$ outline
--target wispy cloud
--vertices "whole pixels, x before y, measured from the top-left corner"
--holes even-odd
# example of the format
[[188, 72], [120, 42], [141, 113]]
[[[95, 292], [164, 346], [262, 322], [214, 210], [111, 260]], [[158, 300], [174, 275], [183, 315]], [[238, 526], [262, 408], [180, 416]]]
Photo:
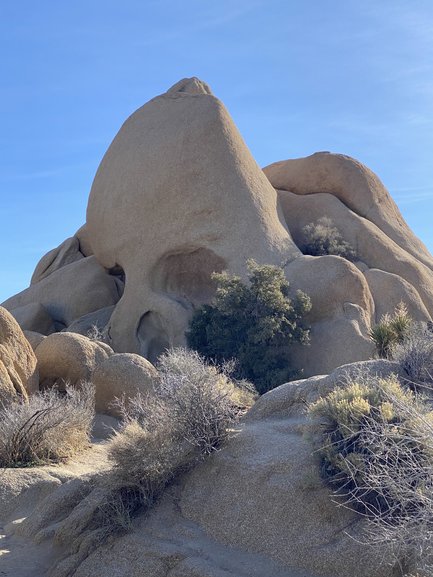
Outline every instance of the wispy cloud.
[[429, 187], [417, 187], [395, 188], [390, 191], [394, 200], [400, 204], [409, 204], [422, 202], [429, 201], [433, 198], [433, 185]]

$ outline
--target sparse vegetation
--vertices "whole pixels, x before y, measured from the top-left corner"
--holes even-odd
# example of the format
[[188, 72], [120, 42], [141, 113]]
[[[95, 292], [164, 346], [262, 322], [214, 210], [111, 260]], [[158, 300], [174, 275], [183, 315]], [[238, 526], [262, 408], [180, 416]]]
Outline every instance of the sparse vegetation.
[[386, 314], [381, 317], [380, 321], [377, 325], [373, 326], [370, 332], [370, 337], [375, 343], [378, 356], [382, 358], [390, 359], [395, 346], [402, 343], [408, 334], [413, 322], [404, 303], [400, 302], [397, 306], [392, 314]]
[[221, 446], [237, 419], [254, 400], [254, 393], [246, 383], [234, 383], [226, 372], [206, 363], [197, 353], [181, 349], [174, 349], [163, 355], [159, 363], [160, 379], [150, 397], [138, 395], [126, 403], [120, 402], [124, 418], [124, 425], [121, 431], [114, 436], [109, 448], [109, 455], [115, 467], [109, 481], [111, 489], [102, 515], [111, 526], [123, 529], [129, 527], [132, 515], [137, 511], [150, 506], [172, 480]]
[[98, 342], [106, 342], [107, 340], [107, 333], [106, 329], [101, 329], [97, 324], [93, 324], [89, 329], [86, 334], [87, 338], [88, 338], [93, 341]]
[[433, 334], [432, 330], [427, 323], [412, 323], [402, 340], [394, 345], [392, 349], [392, 358], [402, 366], [415, 386], [419, 385], [423, 387], [423, 390], [430, 389], [430, 396], [433, 385]]
[[94, 390], [91, 384], [84, 384], [80, 390], [69, 387], [63, 392], [51, 389], [32, 395], [28, 401], [13, 402], [0, 408], [0, 467], [19, 467], [57, 462], [67, 458], [81, 451], [89, 446], [91, 429], [94, 412]]
[[320, 433], [320, 452], [323, 478], [334, 487], [337, 502], [364, 515], [368, 521], [366, 527], [366, 541], [372, 544], [386, 544], [394, 549], [397, 558], [404, 560], [409, 568], [430, 572], [433, 568], [433, 412], [424, 399], [401, 385], [395, 377], [380, 379], [376, 377], [367, 377], [350, 382], [321, 399], [310, 407], [310, 412]]
[[302, 252], [307, 255], [316, 256], [331, 255], [340, 256], [352, 261], [356, 259], [356, 253], [352, 246], [344, 240], [341, 234], [329, 217], [320, 217], [316, 222], [312, 222], [303, 227], [302, 231], [303, 235], [303, 242], [301, 248]]
[[248, 261], [249, 283], [245, 283], [238, 277], [222, 273], [212, 275], [218, 287], [213, 302], [198, 309], [193, 317], [187, 337], [189, 346], [197, 351], [206, 358], [222, 364], [233, 359], [236, 361], [234, 375], [240, 379], [244, 378], [254, 383], [258, 391], [262, 393], [297, 376], [290, 363], [290, 346], [294, 343], [307, 344], [309, 340], [309, 330], [304, 321], [304, 316], [311, 308], [310, 298], [299, 290], [293, 296], [282, 268], [269, 265], [259, 265], [252, 261]]

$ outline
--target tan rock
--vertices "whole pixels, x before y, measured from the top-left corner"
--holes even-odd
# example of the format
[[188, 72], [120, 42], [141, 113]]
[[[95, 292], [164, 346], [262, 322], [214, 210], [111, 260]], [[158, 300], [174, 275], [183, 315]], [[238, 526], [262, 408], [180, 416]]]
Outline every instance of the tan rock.
[[123, 287], [118, 279], [108, 274], [95, 258], [91, 256], [66, 265], [20, 293], [10, 298], [3, 303], [4, 308], [11, 310], [33, 303], [38, 303], [44, 306], [58, 325], [58, 330], [70, 324], [77, 318], [106, 306], [110, 306], [116, 304], [120, 297]]
[[75, 236], [67, 239], [56, 248], [52, 250], [42, 257], [36, 267], [31, 279], [31, 284], [35, 284], [61, 268], [85, 257], [79, 250], [79, 241]]
[[362, 217], [372, 222], [399, 246], [428, 267], [433, 271], [433, 258], [425, 246], [413, 233], [404, 220], [397, 206], [380, 180], [373, 172], [357, 160], [341, 154], [333, 154], [325, 152], [319, 152], [307, 157], [277, 162], [268, 166], [263, 169], [273, 186], [300, 195], [306, 195], [314, 193], [330, 193], [337, 197], [350, 209]]
[[[284, 191], [279, 191], [279, 197], [283, 213], [294, 240], [300, 247], [304, 242], [302, 230], [305, 225], [311, 222], [315, 222], [324, 215], [330, 218], [336, 226], [345, 240], [354, 248], [359, 259], [370, 268], [378, 269], [397, 275], [412, 285], [419, 294], [424, 305], [422, 309], [427, 309], [433, 315], [433, 271], [397, 244], [372, 222], [351, 210], [340, 200], [335, 196], [325, 193], [302, 195]], [[386, 303], [387, 295], [383, 294], [384, 303], [376, 302], [377, 308], [381, 309]]]
[[85, 224], [75, 233], [75, 237], [79, 240], [79, 249], [82, 254], [86, 257], [93, 255], [93, 250], [91, 246], [88, 231]]
[[98, 332], [102, 334], [110, 319], [115, 307], [113, 304], [112, 306], [106, 307], [87, 314], [73, 321], [64, 331], [78, 333], [93, 338], [93, 334]]
[[429, 312], [425, 306], [417, 290], [409, 282], [397, 275], [377, 269], [368, 269], [364, 274], [368, 284], [375, 303], [376, 322], [379, 322], [382, 316], [386, 313], [392, 313], [400, 302], [406, 303], [409, 315], [415, 320], [427, 322], [432, 320], [433, 309]]
[[27, 393], [32, 393], [38, 390], [39, 380], [36, 365], [36, 358], [30, 345], [17, 322], [11, 314], [5, 309], [0, 306], [0, 400], [6, 402], [15, 397], [27, 398]]
[[95, 387], [95, 403], [97, 412], [106, 413], [115, 416], [121, 416], [118, 408], [111, 405], [116, 398], [125, 397], [126, 404], [128, 404], [128, 398], [140, 393], [144, 395], [152, 394], [153, 387], [158, 377], [158, 373], [154, 366], [148, 361], [137, 354], [124, 353], [113, 355], [105, 360], [96, 367], [92, 375], [92, 381]]
[[226, 268], [235, 273], [246, 274], [246, 259], [252, 256], [259, 262], [279, 264], [300, 255], [278, 213], [276, 193], [253, 159], [222, 103], [210, 93], [210, 88], [196, 78], [180, 82], [166, 93], [152, 100], [133, 114], [124, 124], [104, 156], [93, 183], [87, 210], [87, 228], [91, 245], [99, 262], [108, 269], [120, 267], [126, 272], [125, 292], [111, 317], [110, 332], [114, 349], [118, 351], [138, 352], [152, 360], [169, 345], [182, 345], [185, 341], [184, 336], [193, 306], [208, 301], [214, 290], [209, 274]]
[[46, 337], [46, 336], [40, 333], [32, 331], [24, 330], [23, 332], [26, 338], [30, 344], [33, 350], [34, 351], [35, 351], [37, 347]]
[[[4, 545], [24, 544], [22, 563], [36, 554], [34, 540], [46, 555], [51, 577], [60, 577], [72, 573], [77, 577], [133, 576], [172, 577], [346, 577], [395, 577], [399, 574], [397, 561], [386, 546], [374, 549], [364, 545], [362, 540], [363, 518], [333, 504], [331, 491], [321, 482], [317, 459], [307, 434], [310, 430], [304, 407], [363, 371], [384, 376], [400, 370], [397, 364], [386, 361], [372, 361], [341, 367], [332, 374], [286, 384], [261, 397], [238, 430], [221, 449], [195, 469], [182, 475], [146, 513], [135, 519], [131, 532], [116, 536], [101, 544], [100, 533], [93, 533], [98, 507], [106, 502], [105, 485], [97, 480], [107, 480], [107, 462], [101, 468], [96, 451], [106, 450], [106, 445], [96, 445], [78, 468], [74, 465], [39, 469], [32, 476], [17, 470], [6, 471], [0, 502], [5, 504], [4, 520], [21, 519], [21, 523], [9, 524], [11, 535]], [[91, 475], [93, 467], [105, 476]], [[51, 480], [46, 478], [47, 469], [53, 471]]]
[[107, 345], [93, 341], [84, 336], [74, 333], [61, 332], [50, 335], [40, 343], [36, 349], [36, 354], [40, 376], [40, 381], [42, 388], [57, 385], [62, 386], [66, 383], [79, 386], [81, 382], [90, 381], [95, 368], [109, 357], [113, 352]]
[[[342, 379], [342, 373], [359, 370], [357, 364], [340, 369], [330, 377], [317, 377], [281, 386], [260, 398], [250, 413], [240, 432], [230, 440], [226, 447], [190, 474], [184, 486], [179, 505], [184, 516], [204, 528], [209, 536], [233, 549], [253, 552], [273, 559], [292, 571], [294, 575], [303, 574], [332, 577], [366, 577], [391, 576], [397, 565], [392, 559], [391, 551], [385, 547], [376, 551], [362, 543], [362, 518], [333, 503], [330, 490], [324, 485], [320, 477], [320, 467], [308, 437], [308, 420], [305, 415], [305, 405], [331, 390]], [[389, 375], [394, 365], [382, 367], [374, 362], [370, 371]], [[361, 367], [365, 369], [369, 365], [361, 362]]]
[[308, 347], [296, 345], [292, 346], [292, 366], [298, 370], [303, 370], [303, 375], [307, 376], [329, 372], [339, 365], [370, 358], [374, 352], [374, 346], [368, 335], [374, 313], [374, 304], [365, 277], [354, 264], [340, 257], [332, 256], [311, 257], [313, 256], [303, 256], [290, 263], [286, 268], [286, 275], [293, 290], [301, 290], [310, 296], [312, 303], [312, 311], [305, 317], [311, 326], [310, 344]]
[[50, 334], [55, 331], [55, 326], [52, 318], [46, 309], [42, 304], [34, 302], [35, 303], [29, 303], [20, 307], [10, 310], [11, 313], [17, 321], [22, 329], [39, 333], [46, 335]]

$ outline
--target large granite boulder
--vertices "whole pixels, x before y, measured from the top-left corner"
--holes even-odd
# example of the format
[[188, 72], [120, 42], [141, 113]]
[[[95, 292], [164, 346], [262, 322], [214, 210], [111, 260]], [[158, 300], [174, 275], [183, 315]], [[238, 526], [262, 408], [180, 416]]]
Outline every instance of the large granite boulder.
[[6, 403], [14, 399], [26, 399], [29, 393], [32, 393], [38, 390], [39, 382], [36, 357], [30, 345], [17, 322], [11, 314], [5, 309], [0, 306], [0, 403]]
[[185, 344], [184, 335], [193, 307], [209, 300], [213, 293], [212, 272], [227, 269], [234, 273], [245, 274], [247, 258], [254, 257], [258, 262], [278, 264], [290, 261], [300, 255], [278, 211], [276, 193], [252, 157], [224, 106], [210, 91], [209, 87], [197, 79], [189, 79], [178, 83], [166, 93], [152, 100], [134, 113], [123, 125], [102, 160], [93, 183], [87, 210], [87, 228], [91, 246], [98, 261], [108, 269], [123, 268], [126, 278], [125, 291], [112, 316], [109, 329], [113, 348], [118, 351], [136, 352], [152, 359], [168, 346]]
[[103, 307], [114, 305], [119, 301], [123, 289], [123, 285], [117, 277], [109, 275], [93, 256], [80, 258], [55, 270], [28, 288], [5, 301], [2, 305], [10, 311], [31, 304], [38, 304], [43, 305], [55, 322], [57, 330], [61, 330], [77, 319], [88, 313], [95, 311]]
[[86, 337], [75, 333], [62, 332], [49, 335], [36, 347], [35, 353], [37, 358], [40, 377], [40, 383], [42, 387], [49, 387], [55, 385], [62, 387], [66, 384], [77, 386], [84, 382], [90, 381], [93, 373], [97, 366], [114, 353], [109, 346], [104, 343], [93, 341]]
[[11, 313], [17, 321], [23, 331], [31, 331], [46, 335], [56, 331], [53, 319], [44, 306], [38, 302], [31, 302], [24, 305], [10, 310]]
[[[210, 274], [223, 270], [246, 277], [246, 260], [282, 265], [293, 289], [301, 289], [311, 297], [313, 307], [307, 319], [311, 324], [311, 344], [308, 348], [293, 346], [291, 365], [307, 376], [327, 372], [344, 363], [371, 358], [375, 349], [369, 336], [371, 327], [403, 300], [414, 320], [433, 320], [433, 257], [411, 231], [379, 177], [359, 162], [342, 154], [317, 153], [305, 158], [277, 162], [260, 171], [226, 110], [205, 83], [195, 78], [181, 80], [165, 93], [151, 100], [127, 119], [104, 156], [93, 182], [87, 209], [87, 222], [70, 238], [42, 258], [36, 268], [30, 288], [6, 301], [4, 306], [25, 318], [25, 328], [43, 332], [42, 327], [23, 315], [36, 306], [44, 306], [56, 329], [87, 334], [95, 324], [115, 352], [139, 353], [153, 362], [167, 347], [185, 345], [185, 332], [195, 308], [210, 301], [216, 289]], [[309, 257], [302, 254], [305, 226], [327, 216], [356, 253], [355, 262], [336, 256]]]
[[97, 365], [92, 373], [91, 380], [95, 388], [95, 408], [97, 412], [109, 414], [118, 417], [122, 415], [119, 411], [119, 407], [113, 404], [116, 398], [124, 398], [125, 405], [128, 406], [128, 399], [139, 393], [144, 396], [146, 396], [153, 393], [153, 388], [158, 378], [158, 372], [152, 364], [140, 355], [129, 353], [119, 353], [109, 357]]

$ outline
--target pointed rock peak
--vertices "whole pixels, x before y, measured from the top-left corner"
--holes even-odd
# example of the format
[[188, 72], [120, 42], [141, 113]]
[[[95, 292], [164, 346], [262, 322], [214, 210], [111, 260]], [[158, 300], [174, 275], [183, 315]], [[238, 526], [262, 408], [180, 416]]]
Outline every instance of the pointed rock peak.
[[212, 92], [208, 84], [207, 84], [196, 77], [186, 78], [181, 80], [171, 87], [165, 94], [169, 96], [174, 96], [185, 93], [190, 94], [205, 94], [212, 95]]

